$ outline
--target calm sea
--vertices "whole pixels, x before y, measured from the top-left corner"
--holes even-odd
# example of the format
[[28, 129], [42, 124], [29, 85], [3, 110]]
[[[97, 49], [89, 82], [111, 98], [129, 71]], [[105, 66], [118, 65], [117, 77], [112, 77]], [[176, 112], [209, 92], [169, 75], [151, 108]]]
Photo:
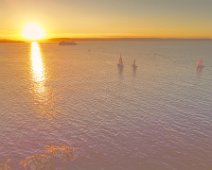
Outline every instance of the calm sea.
[[[60, 169], [91, 170], [206, 170], [212, 169], [212, 47], [212, 41], [105, 41], [101, 42], [80, 42], [74, 46], [60, 46], [55, 43], [39, 44], [35, 42], [31, 44], [0, 43], [0, 163], [10, 159], [10, 165], [16, 169], [22, 169], [19, 161], [36, 154], [42, 154], [47, 145], [68, 145], [74, 148], [74, 160], [60, 162]], [[198, 58], [202, 58], [204, 67], [198, 74], [195, 69]], [[116, 67], [121, 53], [124, 65], [123, 71]], [[138, 66], [137, 70], [132, 68], [134, 58]]]

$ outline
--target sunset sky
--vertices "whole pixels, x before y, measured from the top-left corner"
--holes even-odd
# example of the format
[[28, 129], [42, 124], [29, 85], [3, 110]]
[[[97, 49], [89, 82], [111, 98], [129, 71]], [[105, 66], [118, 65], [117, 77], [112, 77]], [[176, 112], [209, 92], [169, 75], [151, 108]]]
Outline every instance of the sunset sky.
[[21, 32], [25, 24], [29, 22], [35, 22], [40, 24], [46, 32], [48, 38], [57, 37], [128, 37], [175, 38], [212, 38], [212, 0], [0, 0], [0, 38], [21, 39]]

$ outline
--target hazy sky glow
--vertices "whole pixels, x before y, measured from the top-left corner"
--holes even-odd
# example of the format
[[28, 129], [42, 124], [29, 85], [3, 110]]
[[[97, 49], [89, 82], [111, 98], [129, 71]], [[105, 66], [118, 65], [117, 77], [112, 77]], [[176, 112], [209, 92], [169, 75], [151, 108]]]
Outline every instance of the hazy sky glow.
[[20, 38], [20, 34], [24, 24], [34, 21], [45, 27], [48, 37], [138, 37], [185, 38], [212, 38], [212, 0], [115, 0], [36, 0], [0, 0], [0, 38], [7, 38], [16, 39]]

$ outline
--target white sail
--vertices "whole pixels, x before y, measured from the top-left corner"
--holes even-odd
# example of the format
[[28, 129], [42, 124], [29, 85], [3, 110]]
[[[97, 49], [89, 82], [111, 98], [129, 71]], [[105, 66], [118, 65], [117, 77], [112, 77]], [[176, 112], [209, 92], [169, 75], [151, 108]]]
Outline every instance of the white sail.
[[118, 65], [119, 67], [123, 67], [124, 66], [123, 61], [121, 56], [120, 54]]
[[123, 65], [123, 61], [121, 56], [120, 55], [119, 61], [119, 65]]

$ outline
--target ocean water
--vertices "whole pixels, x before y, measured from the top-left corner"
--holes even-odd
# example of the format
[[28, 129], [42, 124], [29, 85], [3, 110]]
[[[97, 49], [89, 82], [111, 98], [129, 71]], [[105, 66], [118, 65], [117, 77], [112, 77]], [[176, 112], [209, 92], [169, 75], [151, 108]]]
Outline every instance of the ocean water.
[[[74, 46], [60, 46], [55, 43], [31, 43], [27, 44], [0, 43], [0, 163], [10, 158], [10, 166], [17, 170], [22, 169], [20, 161], [30, 156], [43, 153], [46, 146], [66, 144], [74, 148], [74, 160], [61, 162], [57, 169], [94, 170], [186, 170], [212, 170], [212, 45], [212, 41], [96, 41], [92, 42], [86, 41]], [[195, 68], [198, 58], [203, 58], [204, 69], [197, 73]], [[124, 64], [123, 70], [118, 70], [117, 65], [120, 54], [121, 53]], [[131, 66], [135, 58], [138, 67], [135, 71]]]

